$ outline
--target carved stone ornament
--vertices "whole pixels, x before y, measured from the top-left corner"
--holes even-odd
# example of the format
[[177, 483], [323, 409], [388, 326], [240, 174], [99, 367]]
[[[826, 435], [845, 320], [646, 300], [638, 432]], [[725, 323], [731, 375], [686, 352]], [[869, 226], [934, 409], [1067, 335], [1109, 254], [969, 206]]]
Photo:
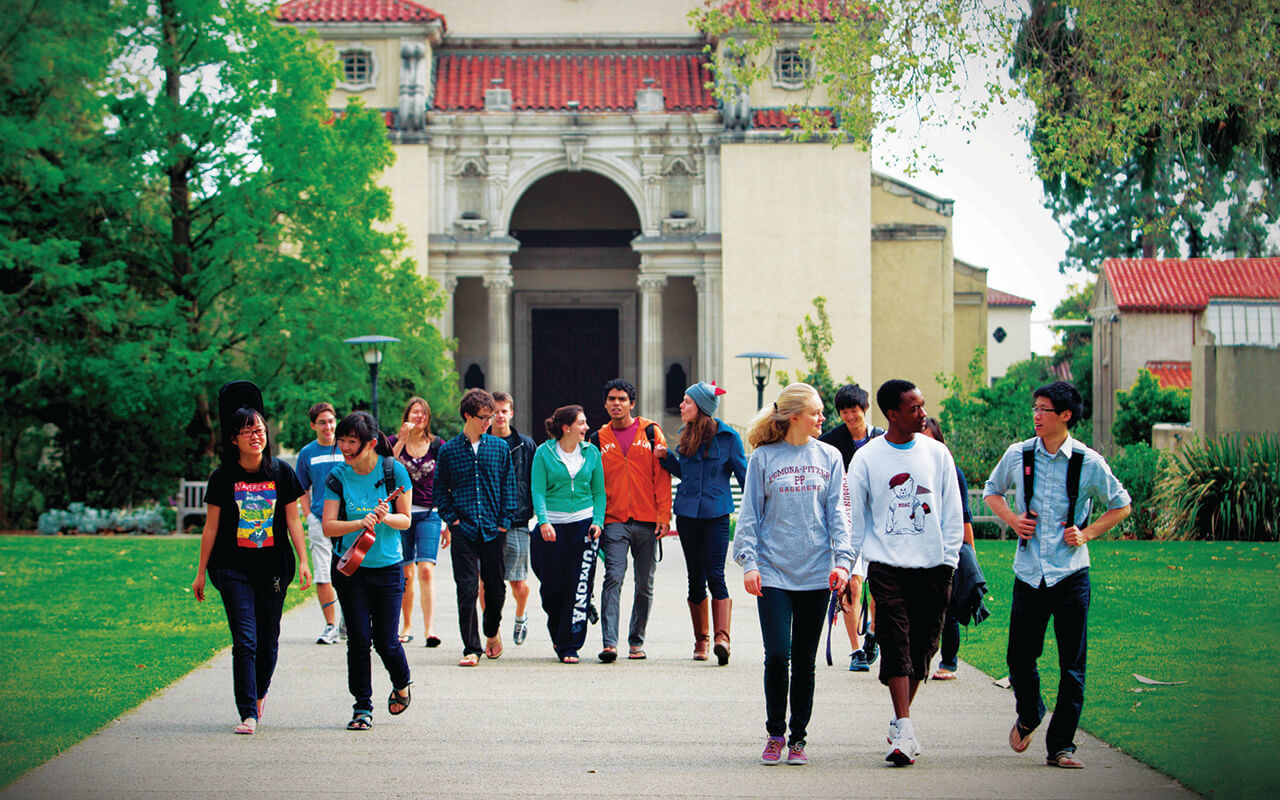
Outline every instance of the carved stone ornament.
[[581, 171], [582, 165], [582, 159], [587, 139], [586, 134], [577, 133], [562, 134], [561, 138], [565, 149], [565, 154], [568, 171], [573, 172]]

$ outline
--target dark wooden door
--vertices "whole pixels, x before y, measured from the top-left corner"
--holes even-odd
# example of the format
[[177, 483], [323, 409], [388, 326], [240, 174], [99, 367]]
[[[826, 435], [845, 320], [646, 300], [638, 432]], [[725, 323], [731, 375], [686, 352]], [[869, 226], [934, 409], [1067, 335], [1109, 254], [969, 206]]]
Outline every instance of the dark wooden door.
[[619, 313], [617, 309], [531, 309], [531, 325], [532, 425], [528, 433], [540, 442], [546, 438], [543, 422], [558, 407], [575, 403], [581, 405], [593, 429], [607, 422], [601, 391], [606, 381], [619, 376]]

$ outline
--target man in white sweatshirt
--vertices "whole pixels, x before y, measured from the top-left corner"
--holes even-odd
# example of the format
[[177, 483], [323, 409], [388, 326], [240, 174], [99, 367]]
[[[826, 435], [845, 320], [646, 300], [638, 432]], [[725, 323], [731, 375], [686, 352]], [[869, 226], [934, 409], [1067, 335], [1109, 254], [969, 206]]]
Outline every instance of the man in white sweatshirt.
[[879, 678], [889, 688], [895, 716], [889, 727], [890, 748], [885, 759], [898, 767], [912, 764], [921, 751], [910, 721], [910, 706], [938, 648], [941, 628], [963, 537], [963, 505], [952, 456], [946, 447], [921, 433], [925, 420], [924, 399], [918, 388], [908, 381], [895, 379], [885, 382], [877, 391], [877, 403], [890, 424], [886, 433], [859, 448], [850, 464], [848, 478], [852, 505], [854, 549], [868, 561], [868, 579], [875, 604], [875, 628], [881, 652]]

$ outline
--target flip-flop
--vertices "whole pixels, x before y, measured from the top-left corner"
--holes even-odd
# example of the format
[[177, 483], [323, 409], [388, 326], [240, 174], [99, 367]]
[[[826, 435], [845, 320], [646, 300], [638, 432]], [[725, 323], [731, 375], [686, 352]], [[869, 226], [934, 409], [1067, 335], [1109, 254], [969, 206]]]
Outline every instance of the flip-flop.
[[497, 642], [496, 647], [487, 643], [486, 642], [485, 656], [491, 660], [499, 658], [503, 652], [503, 647], [500, 639], [494, 638]]
[[414, 641], [414, 636], [411, 632], [407, 634], [401, 634], [399, 637], [399, 641], [402, 643], [409, 643]]
[[245, 718], [234, 730], [234, 734], [249, 735], [256, 734], [257, 720], [253, 718]]
[[438, 647], [441, 643], [441, 639], [438, 637], [433, 635], [429, 635], [426, 640], [425, 645], [428, 648], [433, 648]]
[[630, 650], [628, 657], [631, 660], [643, 660], [647, 658], [647, 656], [644, 650], [636, 648]]
[[463, 656], [463, 658], [458, 662], [458, 666], [463, 667], [474, 667], [478, 665], [479, 661], [478, 654], [470, 653]]
[[617, 658], [618, 654], [616, 648], [603, 648], [598, 655], [598, 659], [603, 663], [613, 663]]

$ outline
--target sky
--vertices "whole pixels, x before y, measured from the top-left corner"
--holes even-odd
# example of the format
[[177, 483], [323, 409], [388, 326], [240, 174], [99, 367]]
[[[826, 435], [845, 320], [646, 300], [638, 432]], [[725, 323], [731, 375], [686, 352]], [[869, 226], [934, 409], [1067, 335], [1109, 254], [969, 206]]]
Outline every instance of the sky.
[[954, 200], [953, 239], [955, 258], [988, 270], [988, 287], [1034, 300], [1031, 339], [1033, 352], [1047, 355], [1057, 340], [1046, 325], [1059, 301], [1068, 293], [1070, 283], [1079, 282], [1083, 277], [1062, 275], [1057, 268], [1065, 253], [1068, 240], [1043, 203], [1041, 183], [1035, 175], [1028, 141], [1021, 128], [1021, 120], [1030, 113], [1031, 104], [1011, 102], [975, 124], [973, 132], [961, 132], [958, 124], [917, 134], [930, 152], [938, 158], [942, 171], [939, 175], [923, 168], [910, 176], [889, 161], [892, 155], [910, 150], [906, 142], [877, 141], [873, 147], [874, 169], [905, 181], [938, 197]]

